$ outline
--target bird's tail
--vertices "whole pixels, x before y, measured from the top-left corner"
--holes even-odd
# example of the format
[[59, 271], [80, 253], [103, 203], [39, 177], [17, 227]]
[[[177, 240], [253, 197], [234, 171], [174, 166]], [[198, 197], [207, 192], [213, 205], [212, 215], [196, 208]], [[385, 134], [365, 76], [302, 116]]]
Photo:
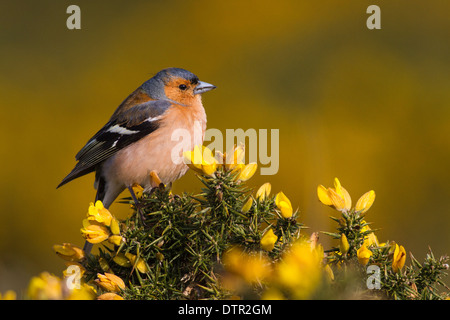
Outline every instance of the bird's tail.
[[84, 169], [77, 166], [75, 166], [75, 167], [62, 181], [57, 187], [57, 189], [62, 186], [71, 181], [77, 178], [87, 174], [94, 171], [96, 169], [92, 168], [84, 168]]

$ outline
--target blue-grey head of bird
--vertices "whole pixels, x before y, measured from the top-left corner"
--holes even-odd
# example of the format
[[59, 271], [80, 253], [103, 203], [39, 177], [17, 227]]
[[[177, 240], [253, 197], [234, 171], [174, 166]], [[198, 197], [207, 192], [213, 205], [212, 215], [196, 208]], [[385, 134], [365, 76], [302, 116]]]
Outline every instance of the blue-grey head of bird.
[[160, 71], [153, 77], [144, 83], [142, 87], [151, 98], [157, 100], [167, 100], [179, 103], [179, 104], [189, 106], [200, 100], [201, 94], [216, 88], [216, 86], [199, 80], [197, 76], [189, 71], [179, 68], [168, 68]]

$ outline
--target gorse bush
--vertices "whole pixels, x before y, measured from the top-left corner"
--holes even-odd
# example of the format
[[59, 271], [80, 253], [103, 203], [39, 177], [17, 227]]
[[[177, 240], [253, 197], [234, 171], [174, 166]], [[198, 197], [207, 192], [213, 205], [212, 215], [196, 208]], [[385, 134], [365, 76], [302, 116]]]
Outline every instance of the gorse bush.
[[133, 206], [133, 214], [120, 222], [99, 202], [90, 204], [81, 232], [85, 240], [97, 246], [96, 253], [85, 254], [83, 250], [71, 244], [54, 245], [55, 252], [68, 262], [62, 278], [44, 272], [31, 280], [26, 298], [33, 299], [298, 299], [447, 299], [449, 292], [442, 280], [448, 267], [446, 255], [436, 259], [430, 250], [422, 264], [410, 254], [410, 265], [406, 266], [407, 254], [405, 248], [393, 241], [379, 242], [366, 217], [367, 212], [375, 200], [375, 191], [370, 191], [360, 197], [355, 206], [345, 188], [335, 179], [334, 188], [317, 187], [319, 201], [336, 210], [339, 216], [331, 217], [336, 223], [336, 231], [322, 233], [336, 240], [336, 246], [325, 250], [318, 240], [318, 233], [307, 234], [304, 225], [298, 221], [298, 211], [293, 209], [289, 198], [282, 192], [272, 193], [270, 183], [263, 184], [255, 193], [246, 183], [256, 171], [256, 163], [243, 164], [244, 150], [240, 145], [226, 154], [214, 156], [207, 148], [196, 147], [193, 151], [184, 154], [186, 163], [197, 172], [202, 191], [195, 194], [174, 194], [163, 184], [146, 194], [139, 185], [133, 188], [139, 203], [133, 203], [132, 198], [122, 199], [123, 203]]

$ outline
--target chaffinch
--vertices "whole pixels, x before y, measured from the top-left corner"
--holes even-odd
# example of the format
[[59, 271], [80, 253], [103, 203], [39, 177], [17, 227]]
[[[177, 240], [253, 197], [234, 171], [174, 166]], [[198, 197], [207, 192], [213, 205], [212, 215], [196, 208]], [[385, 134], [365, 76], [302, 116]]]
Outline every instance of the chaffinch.
[[[171, 183], [184, 175], [188, 169], [187, 165], [182, 162], [173, 161], [173, 149], [178, 147], [181, 159], [182, 151], [193, 150], [195, 146], [203, 143], [206, 126], [206, 114], [202, 104], [201, 94], [216, 88], [215, 86], [199, 80], [197, 76], [186, 70], [178, 68], [169, 68], [161, 71], [144, 83], [126, 98], [115, 111], [109, 120], [87, 143], [76, 155], [77, 164], [71, 172], [63, 179], [58, 188], [72, 180], [89, 173], [95, 171], [95, 181], [94, 186], [97, 190], [96, 200], [101, 200], [107, 209], [122, 191], [128, 188], [135, 201], [137, 201], [132, 189], [133, 184], [138, 184], [148, 190], [156, 186], [161, 182], [165, 184]], [[181, 149], [180, 142], [172, 138], [174, 132], [179, 129], [184, 130], [190, 134], [190, 140], [183, 139]], [[201, 134], [194, 132], [199, 127]]]

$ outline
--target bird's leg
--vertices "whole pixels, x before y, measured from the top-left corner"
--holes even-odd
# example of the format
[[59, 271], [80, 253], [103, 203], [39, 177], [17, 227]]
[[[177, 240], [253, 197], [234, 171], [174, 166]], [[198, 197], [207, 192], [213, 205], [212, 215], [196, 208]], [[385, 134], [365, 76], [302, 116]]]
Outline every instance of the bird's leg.
[[84, 251], [86, 256], [89, 255], [93, 247], [93, 244], [87, 241], [86, 241], [84, 245], [83, 250]]
[[135, 204], [136, 209], [141, 219], [143, 225], [146, 226], [145, 221], [143, 214], [141, 210], [142, 208], [142, 204], [138, 200], [136, 196], [132, 187], [133, 186], [129, 186], [127, 187], [132, 197]]

